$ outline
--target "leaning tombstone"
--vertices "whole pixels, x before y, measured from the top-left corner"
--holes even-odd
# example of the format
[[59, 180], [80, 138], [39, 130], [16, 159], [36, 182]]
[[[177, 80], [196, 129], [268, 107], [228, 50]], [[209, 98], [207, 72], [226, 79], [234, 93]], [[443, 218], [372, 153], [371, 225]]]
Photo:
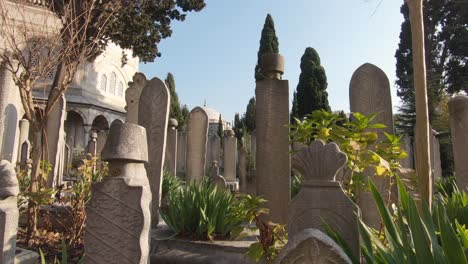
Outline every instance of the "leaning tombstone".
[[148, 155], [149, 160], [146, 167], [152, 194], [152, 226], [157, 227], [159, 220], [159, 209], [161, 197], [161, 191], [163, 167], [165, 156], [166, 140], [169, 115], [170, 97], [169, 91], [163, 81], [157, 78], [152, 78], [143, 89], [139, 103], [138, 124], [144, 127], [147, 133]]
[[351, 264], [352, 262], [339, 245], [324, 233], [316, 229], [310, 228], [303, 230], [292, 237], [280, 253], [274, 263], [277, 264]]
[[358, 217], [359, 209], [344, 192], [339, 182], [335, 180], [337, 173], [345, 164], [348, 156], [339, 150], [338, 146], [334, 143], [325, 144], [320, 141], [313, 141], [310, 146], [302, 149], [292, 155], [292, 168], [298, 172], [303, 176], [302, 188], [295, 198], [291, 202], [289, 208], [288, 235], [293, 237], [304, 229], [309, 228], [314, 228], [325, 231], [324, 223], [328, 224], [334, 230], [340, 234], [350, 247], [356, 257], [359, 255], [359, 248]]
[[16, 246], [16, 239], [19, 216], [19, 213], [17, 205], [17, 196], [19, 193], [19, 187], [15, 171], [12, 165], [7, 160], [2, 160], [0, 163], [0, 237], [2, 250], [0, 262], [5, 264], [14, 263]]
[[149, 263], [149, 254], [151, 214], [151, 192], [144, 164], [148, 159], [148, 154], [146, 140], [146, 132], [143, 127], [133, 124], [114, 123], [111, 127], [108, 139], [102, 153], [102, 159], [109, 162], [109, 176], [104, 178], [103, 181], [92, 185], [92, 197], [86, 208], [86, 231], [84, 239], [86, 263], [136, 263], [145, 264]]

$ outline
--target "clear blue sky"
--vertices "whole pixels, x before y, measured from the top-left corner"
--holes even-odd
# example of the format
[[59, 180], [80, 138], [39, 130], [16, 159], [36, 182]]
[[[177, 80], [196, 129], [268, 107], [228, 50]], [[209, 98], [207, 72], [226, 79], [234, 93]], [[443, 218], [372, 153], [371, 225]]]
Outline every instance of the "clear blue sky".
[[270, 13], [274, 19], [280, 52], [286, 59], [284, 79], [290, 80], [290, 101], [297, 84], [300, 72], [300, 59], [306, 47], [312, 47], [317, 50], [327, 74], [329, 99], [332, 110], [342, 110], [349, 111], [349, 98], [348, 91], [351, 74], [363, 63], [370, 62], [381, 68], [389, 77], [394, 108], [398, 103], [394, 89], [395, 73], [395, 51], [398, 45], [400, 28], [403, 18], [399, 11], [403, 0], [241, 0], [234, 1], [222, 0], [206, 0], [207, 7], [199, 13], [189, 13], [185, 21], [173, 23], [173, 36], [162, 41], [159, 47], [163, 55], [153, 63], [140, 65], [140, 71], [144, 72], [148, 78], [157, 77], [164, 79], [169, 71], [174, 74], [180, 102], [188, 105], [189, 109], [206, 102], [207, 106], [217, 109], [227, 121], [233, 120], [235, 112], [244, 113], [248, 101], [255, 93], [254, 69], [256, 63], [260, 37], [266, 15]]

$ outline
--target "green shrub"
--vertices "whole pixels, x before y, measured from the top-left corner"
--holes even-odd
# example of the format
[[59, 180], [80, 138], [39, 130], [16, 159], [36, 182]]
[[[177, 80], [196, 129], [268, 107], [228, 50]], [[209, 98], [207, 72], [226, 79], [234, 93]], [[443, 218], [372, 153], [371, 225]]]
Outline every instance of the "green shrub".
[[[396, 214], [392, 217], [381, 196], [372, 182], [368, 183], [384, 223], [383, 233], [377, 232], [360, 221], [359, 230], [362, 239], [361, 246], [362, 254], [368, 263], [467, 263], [468, 237], [468, 231], [464, 225], [459, 224], [456, 218], [453, 224], [448, 217], [446, 205], [440, 200], [434, 201], [434, 207], [431, 213], [423, 200], [419, 211], [414, 199], [408, 193], [399, 178], [397, 178], [399, 197], [399, 203], [396, 207]], [[359, 258], [353, 255], [341, 236], [328, 227], [327, 233], [339, 244], [353, 261], [353, 263], [359, 263]]]
[[302, 185], [302, 180], [303, 180], [301, 176], [297, 174], [293, 173], [291, 177], [291, 199], [292, 199], [298, 194], [301, 189]]
[[227, 190], [224, 190], [210, 184], [205, 180], [199, 183], [195, 182], [189, 183], [185, 188], [181, 188], [168, 195], [168, 204], [167, 208], [162, 208], [161, 215], [167, 225], [180, 235], [193, 237], [199, 239], [212, 239], [215, 237], [228, 237], [235, 229], [240, 227], [245, 218], [245, 214], [240, 209], [239, 201]]

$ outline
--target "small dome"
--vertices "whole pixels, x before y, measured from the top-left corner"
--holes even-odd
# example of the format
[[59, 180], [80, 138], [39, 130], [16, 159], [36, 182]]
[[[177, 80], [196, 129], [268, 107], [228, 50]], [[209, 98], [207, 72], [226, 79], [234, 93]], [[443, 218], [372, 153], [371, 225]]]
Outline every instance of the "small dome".
[[[208, 122], [211, 123], [218, 123], [219, 121], [219, 119], [220, 113], [216, 110], [215, 109], [204, 106], [203, 106], [199, 108], [201, 108], [205, 111], [208, 117]], [[223, 117], [221, 115], [222, 121], [224, 121]]]

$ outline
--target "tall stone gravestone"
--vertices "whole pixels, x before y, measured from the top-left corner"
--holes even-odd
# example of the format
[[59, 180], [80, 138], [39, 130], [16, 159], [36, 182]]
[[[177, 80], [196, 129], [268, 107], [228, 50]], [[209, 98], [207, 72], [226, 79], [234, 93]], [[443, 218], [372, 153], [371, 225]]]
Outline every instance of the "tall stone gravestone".
[[217, 161], [218, 165], [222, 162], [221, 159], [221, 140], [217, 134], [212, 134], [214, 135], [209, 135], [207, 143], [207, 153], [206, 157], [205, 168], [209, 168], [211, 165], [213, 161]]
[[52, 170], [51, 174], [48, 179], [47, 186], [49, 187], [53, 187], [61, 184], [62, 180], [61, 177], [64, 175], [61, 175], [60, 166], [61, 155], [63, 155], [63, 147], [65, 143], [65, 134], [64, 127], [66, 115], [66, 102], [65, 97], [63, 94], [59, 99], [56, 104], [51, 111], [47, 119], [46, 127], [47, 147], [48, 160], [52, 166]]
[[352, 262], [340, 246], [333, 240], [321, 231], [311, 228], [303, 230], [288, 240], [288, 242], [274, 262], [276, 264], [351, 264]]
[[304, 148], [293, 154], [292, 161], [292, 168], [300, 173], [303, 177], [303, 181], [301, 190], [291, 202], [289, 208], [288, 235], [292, 237], [299, 233], [306, 228], [314, 228], [325, 231], [324, 222], [331, 226], [334, 230], [341, 234], [352, 250], [355, 256], [359, 256], [358, 210], [358, 208], [343, 191], [339, 182], [335, 180], [336, 174], [345, 164], [347, 160], [347, 156], [339, 150], [338, 146], [334, 143], [325, 144], [320, 141], [313, 141], [309, 147]]
[[[351, 112], [356, 112], [367, 115], [378, 113], [373, 122], [385, 124], [386, 128], [378, 130], [379, 137], [380, 141], [385, 139], [384, 132], [394, 134], [392, 107], [390, 88], [389, 80], [384, 72], [376, 66], [369, 63], [365, 63], [356, 70], [351, 78], [349, 90], [350, 102], [350, 108]], [[369, 192], [363, 191], [359, 193], [359, 205], [361, 209], [364, 222], [375, 228], [380, 227], [380, 217], [376, 206]], [[388, 178], [379, 178], [373, 177], [372, 179], [385, 200], [388, 200]]]
[[30, 146], [29, 139], [29, 134], [30, 124], [28, 120], [26, 119], [21, 119], [19, 122], [19, 145], [18, 143], [19, 148], [18, 155], [18, 159], [17, 159], [21, 164], [22, 162], [22, 158], [26, 156], [26, 154], [27, 154], [27, 160], [29, 157], [29, 148], [27, 153], [22, 153], [23, 149], [22, 147], [25, 142], [28, 142]]
[[156, 227], [159, 221], [159, 214], [158, 212], [160, 204], [163, 167], [165, 153], [169, 111], [170, 101], [170, 94], [164, 82], [157, 78], [152, 78], [143, 89], [139, 103], [138, 123], [145, 128], [147, 133], [148, 153], [148, 163], [146, 167], [152, 194], [152, 226]]
[[0, 163], [0, 238], [1, 254], [0, 263], [5, 264], [14, 263], [16, 244], [16, 238], [18, 225], [19, 215], [17, 204], [17, 196], [19, 193], [19, 187], [15, 171], [12, 165], [7, 160], [2, 160]]
[[205, 163], [207, 148], [208, 124], [208, 118], [207, 114], [203, 108], [199, 107], [195, 107], [190, 113], [188, 122], [187, 141], [186, 164], [186, 177], [187, 181], [200, 181], [205, 175]]
[[236, 138], [233, 130], [226, 130], [225, 132], [224, 143], [224, 178], [225, 178], [227, 182], [235, 182], [236, 180], [236, 167], [237, 145], [237, 138]]
[[178, 123], [176, 119], [170, 118], [169, 123], [167, 134], [167, 140], [165, 158], [165, 169], [170, 173], [173, 175], [176, 175], [177, 150], [177, 129]]
[[239, 180], [239, 184], [240, 192], [244, 193], [245, 195], [247, 192], [247, 157], [248, 154], [244, 146], [239, 149], [238, 154], [238, 164]]
[[125, 92], [126, 108], [127, 112], [126, 119], [126, 123], [138, 124], [139, 103], [141, 95], [143, 89], [146, 85], [147, 81], [146, 77], [143, 73], [137, 72], [133, 77], [131, 82], [128, 83], [129, 87]]
[[187, 134], [185, 130], [185, 128], [179, 128], [179, 130], [177, 134], [177, 143], [178, 141], [177, 148], [177, 160], [176, 164], [177, 168], [177, 174], [184, 175], [185, 175], [186, 159], [186, 152]]
[[289, 123], [289, 85], [287, 80], [280, 80], [284, 70], [284, 60], [282, 56], [278, 54], [264, 54], [261, 59], [261, 66], [266, 78], [256, 82], [256, 130], [255, 134], [256, 138], [256, 183], [257, 195], [261, 196], [267, 200], [266, 206], [270, 211], [269, 219], [277, 223], [286, 224], [288, 219], [288, 206], [290, 198], [290, 165], [289, 142], [289, 129], [287, 126]]
[[442, 177], [441, 156], [440, 158], [440, 145], [438, 137], [437, 139], [438, 132], [434, 131], [433, 129], [431, 135], [430, 140], [431, 138], [430, 145], [430, 150], [431, 150], [430, 154], [432, 170], [433, 182], [435, 182], [435, 180], [440, 180]]
[[450, 124], [453, 146], [453, 150], [456, 180], [459, 188], [466, 191], [466, 189], [468, 186], [468, 96], [456, 96], [449, 101]]
[[86, 231], [84, 239], [85, 249], [85, 263], [126, 263], [131, 264], [136, 263], [145, 264], [149, 263], [149, 255], [151, 212], [151, 192], [144, 164], [148, 159], [146, 139], [146, 132], [143, 127], [133, 124], [114, 123], [111, 128], [108, 140], [102, 154], [102, 159], [109, 162], [109, 176], [104, 178], [103, 181], [92, 185], [92, 197], [86, 209]]

